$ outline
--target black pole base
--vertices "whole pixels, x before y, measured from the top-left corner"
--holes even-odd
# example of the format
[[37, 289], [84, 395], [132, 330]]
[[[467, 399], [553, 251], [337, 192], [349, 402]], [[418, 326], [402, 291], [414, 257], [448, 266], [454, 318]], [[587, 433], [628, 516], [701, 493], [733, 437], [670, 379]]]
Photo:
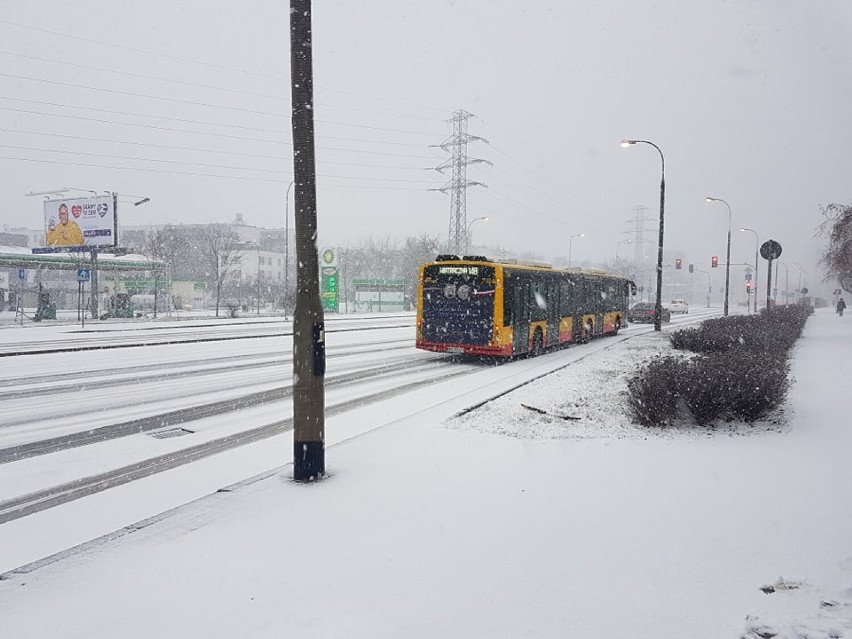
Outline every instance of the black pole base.
[[293, 480], [298, 481], [309, 482], [321, 479], [325, 472], [324, 455], [324, 441], [316, 441], [302, 442], [294, 441], [294, 471]]

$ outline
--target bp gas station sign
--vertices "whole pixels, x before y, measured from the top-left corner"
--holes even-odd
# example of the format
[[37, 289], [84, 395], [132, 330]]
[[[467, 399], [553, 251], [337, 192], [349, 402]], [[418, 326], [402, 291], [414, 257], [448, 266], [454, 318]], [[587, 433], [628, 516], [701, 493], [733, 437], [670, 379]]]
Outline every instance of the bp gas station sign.
[[331, 248], [324, 248], [320, 254], [320, 293], [323, 310], [335, 313], [339, 311], [339, 272], [337, 255], [335, 249]]

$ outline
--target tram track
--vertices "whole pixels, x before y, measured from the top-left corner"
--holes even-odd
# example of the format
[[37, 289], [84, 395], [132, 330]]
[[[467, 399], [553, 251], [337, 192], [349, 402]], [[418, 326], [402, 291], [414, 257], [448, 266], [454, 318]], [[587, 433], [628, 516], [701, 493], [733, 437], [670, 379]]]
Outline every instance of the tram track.
[[[179, 448], [170, 452], [125, 464], [116, 468], [69, 480], [0, 501], [0, 523], [11, 521], [118, 486], [198, 461], [216, 454], [287, 432], [293, 428], [293, 420], [289, 418], [268, 422], [240, 431]], [[0, 450], [0, 464], [17, 461], [140, 433], [150, 433], [176, 426], [192, 429], [192, 423], [208, 417], [287, 400], [292, 396], [292, 387], [279, 387], [237, 398], [208, 403], [106, 426], [88, 431]], [[395, 381], [392, 387], [366, 392], [347, 399], [344, 392], [340, 401], [327, 403], [324, 414], [331, 416], [366, 407], [442, 382], [452, 381], [482, 370], [482, 366], [457, 364], [464, 359], [441, 357], [424, 361], [384, 362], [380, 365], [326, 378], [326, 386], [332, 389], [385, 379]], [[535, 360], [531, 360], [532, 366], [522, 366], [519, 375], [505, 376], [522, 378], [519, 383], [503, 384], [500, 391], [468, 408], [472, 410], [512, 390], [563, 369], [597, 352], [608, 349], [632, 337], [649, 332], [651, 328], [621, 335], [619, 339], [594, 341], [597, 347], [578, 353], [570, 361], [553, 363], [543, 371], [536, 371]], [[402, 371], [425, 373], [409, 381], [399, 376]], [[429, 373], [429, 367], [437, 368], [436, 374]]]
[[[153, 336], [149, 339], [141, 340], [137, 336], [133, 341], [122, 335], [123, 331], [117, 331], [107, 339], [100, 333], [86, 331], [76, 335], [72, 332], [63, 334], [63, 340], [54, 342], [47, 341], [31, 342], [0, 343], [0, 357], [10, 357], [93, 351], [182, 344], [191, 344], [288, 337], [292, 337], [292, 330], [277, 330], [272, 332], [266, 332], [255, 334], [226, 334], [214, 335], [206, 334], [193, 336], [175, 333], [171, 338], [169, 333], [160, 332], [159, 336]], [[349, 327], [327, 326], [325, 333], [340, 333], [409, 328], [413, 328], [413, 320], [404, 323], [370, 326], [353, 326]], [[90, 342], [97, 341], [101, 343], [80, 343], [91, 336]], [[75, 342], [69, 346], [69, 340]]]
[[[57, 382], [55, 374], [4, 379], [0, 381], [0, 388], [24, 387], [17, 390], [4, 390], [4, 401], [37, 396], [43, 397], [68, 392], [77, 392], [91, 384], [96, 384], [99, 389], [117, 386], [193, 376], [205, 376], [250, 369], [259, 369], [285, 365], [292, 362], [292, 356], [283, 356], [278, 352], [227, 356], [207, 359], [195, 363], [179, 362], [162, 363], [105, 369], [97, 369], [75, 373], [73, 381]], [[384, 351], [411, 350], [411, 339], [372, 342], [334, 349], [334, 358], [373, 352], [379, 346]]]
[[[0, 464], [7, 463], [127, 436], [155, 431], [179, 425], [191, 429], [191, 423], [209, 417], [237, 411], [285, 399], [292, 396], [292, 385], [286, 385], [233, 398], [178, 409], [68, 434], [6, 448], [0, 450]], [[369, 380], [374, 381], [390, 375], [397, 375], [401, 371], [409, 372], [445, 366], [443, 360], [414, 358], [410, 357], [349, 373], [328, 376], [325, 385], [332, 388]]]
[[[0, 524], [33, 514], [98, 492], [135, 481], [176, 467], [185, 465], [228, 450], [277, 435], [292, 429], [294, 420], [288, 418], [252, 428], [196, 445], [184, 448], [95, 475], [78, 479], [0, 502]], [[398, 386], [328, 406], [325, 412], [330, 416], [371, 405], [432, 384], [468, 375], [477, 371], [474, 366], [402, 384]]]

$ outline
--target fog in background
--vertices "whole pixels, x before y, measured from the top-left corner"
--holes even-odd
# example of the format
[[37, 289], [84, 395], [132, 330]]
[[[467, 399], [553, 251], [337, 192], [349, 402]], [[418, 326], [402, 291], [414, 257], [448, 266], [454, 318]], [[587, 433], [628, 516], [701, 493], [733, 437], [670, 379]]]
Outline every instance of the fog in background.
[[[488, 141], [469, 145], [469, 156], [492, 162], [470, 166], [467, 178], [487, 185], [467, 190], [467, 219], [492, 218], [471, 225], [473, 244], [485, 252], [534, 256], [564, 264], [571, 234], [573, 265], [602, 264], [616, 257], [631, 258], [637, 223], [637, 206], [644, 206], [645, 264], [654, 265], [659, 207], [660, 157], [650, 145], [620, 148], [621, 138], [650, 139], [662, 149], [666, 162], [666, 254], [709, 270], [711, 254], [724, 258], [728, 209], [703, 201], [706, 194], [728, 201], [733, 211], [732, 263], [754, 260], [755, 235], [737, 231], [742, 225], [781, 242], [792, 280], [800, 263], [805, 285], [819, 287], [817, 261], [824, 241], [814, 238], [821, 203], [849, 202], [850, 148], [852, 5], [845, 1], [705, 2], [690, 0], [580, 2], [439, 1], [313, 1], [319, 244], [347, 247], [370, 235], [398, 240], [424, 234], [447, 240], [450, 217], [449, 196], [436, 191], [450, 179], [432, 169], [450, 157], [438, 146], [450, 136], [453, 110], [470, 111], [469, 132]], [[247, 225], [284, 227], [285, 193], [292, 177], [289, 77], [289, 3], [264, 0], [224, 3], [198, 0], [66, 3], [38, 0], [0, 4], [0, 168], [0, 227], [42, 227], [41, 198], [24, 194], [69, 186], [152, 198], [145, 206], [120, 206], [121, 225], [232, 222], [239, 213]]]

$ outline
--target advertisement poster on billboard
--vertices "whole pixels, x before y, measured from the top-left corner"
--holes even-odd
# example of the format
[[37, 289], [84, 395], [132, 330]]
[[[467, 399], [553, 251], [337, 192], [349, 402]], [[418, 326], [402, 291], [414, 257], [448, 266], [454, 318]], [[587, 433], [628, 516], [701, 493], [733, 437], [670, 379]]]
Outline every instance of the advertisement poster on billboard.
[[115, 210], [112, 195], [90, 197], [49, 200], [44, 202], [45, 242], [46, 247], [110, 247], [115, 246]]

